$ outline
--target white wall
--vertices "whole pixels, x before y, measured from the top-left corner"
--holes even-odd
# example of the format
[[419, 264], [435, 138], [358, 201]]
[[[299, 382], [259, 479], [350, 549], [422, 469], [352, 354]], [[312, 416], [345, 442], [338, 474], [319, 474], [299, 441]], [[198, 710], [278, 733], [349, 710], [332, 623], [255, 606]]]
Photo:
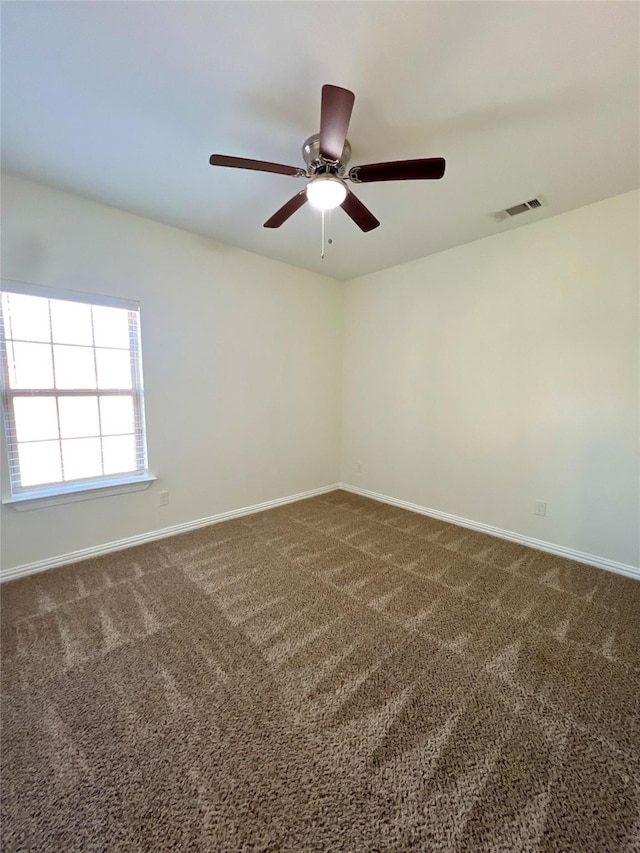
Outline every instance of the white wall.
[[[2, 276], [9, 279], [140, 299], [149, 460], [151, 470], [160, 480], [150, 490], [22, 512], [2, 507], [2, 565], [5, 569], [334, 483], [339, 479], [340, 403], [342, 356], [342, 286], [330, 279], [11, 176], [2, 176]], [[158, 506], [158, 490], [169, 490], [170, 506]]]
[[[147, 491], [22, 512], [2, 507], [2, 569], [9, 568], [338, 482], [342, 416], [342, 481], [382, 494], [636, 567], [639, 562], [639, 344], [638, 340], [639, 194], [631, 193], [353, 281], [345, 285], [289, 266], [11, 176], [3, 176], [2, 273], [4, 278], [140, 299], [150, 467], [160, 481]], [[533, 516], [534, 500], [548, 500], [547, 518]], [[170, 506], [158, 507], [158, 490], [170, 491]]]
[[[349, 282], [345, 300], [345, 361], [343, 391], [342, 481], [385, 495], [632, 566], [639, 566], [639, 543], [639, 194], [634, 192]], [[533, 511], [535, 499], [548, 501], [548, 517], [535, 517]]]

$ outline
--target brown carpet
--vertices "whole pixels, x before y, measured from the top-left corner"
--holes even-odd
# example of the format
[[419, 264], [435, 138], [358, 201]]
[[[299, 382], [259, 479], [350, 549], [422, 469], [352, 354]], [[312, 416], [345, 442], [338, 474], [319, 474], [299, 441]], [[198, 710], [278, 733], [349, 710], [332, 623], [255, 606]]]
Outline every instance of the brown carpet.
[[3, 851], [164, 851], [370, 853], [386, 851], [576, 851], [640, 851], [640, 702], [639, 651], [640, 583], [339, 491], [126, 551], [17, 580], [2, 587], [3, 723]]

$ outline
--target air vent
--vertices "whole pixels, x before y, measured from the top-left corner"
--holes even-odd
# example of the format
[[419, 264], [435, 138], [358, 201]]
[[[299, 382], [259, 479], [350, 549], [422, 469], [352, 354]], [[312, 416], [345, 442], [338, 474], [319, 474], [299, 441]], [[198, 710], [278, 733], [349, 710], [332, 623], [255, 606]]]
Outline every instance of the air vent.
[[542, 195], [537, 197], [505, 209], [494, 214], [493, 217], [496, 221], [501, 221], [538, 208], [546, 205], [546, 201]]
[[529, 208], [527, 203], [522, 203], [506, 209], [506, 213], [510, 216], [514, 216], [526, 212]]

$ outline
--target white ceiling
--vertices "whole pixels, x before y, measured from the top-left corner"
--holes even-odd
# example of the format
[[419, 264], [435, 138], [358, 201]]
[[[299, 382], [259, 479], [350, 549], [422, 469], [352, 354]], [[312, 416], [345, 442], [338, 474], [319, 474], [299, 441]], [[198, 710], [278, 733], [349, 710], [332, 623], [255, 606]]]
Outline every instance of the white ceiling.
[[[176, 2], [25, 2], [2, 2], [2, 152], [4, 169], [164, 222], [312, 270], [347, 279], [451, 247], [636, 188], [639, 180], [639, 4], [632, 2]], [[369, 184], [354, 189], [383, 225], [364, 235], [340, 209], [331, 214], [332, 245], [320, 260], [320, 215], [307, 205], [278, 230], [263, 229], [262, 223], [303, 186], [302, 179], [209, 166], [207, 157], [214, 152], [303, 166], [299, 147], [319, 127], [320, 88], [326, 82], [349, 88], [357, 94], [349, 135], [353, 150], [352, 164], [444, 155], [448, 169], [442, 181]], [[497, 224], [489, 214], [540, 194], [547, 197], [549, 207]]]

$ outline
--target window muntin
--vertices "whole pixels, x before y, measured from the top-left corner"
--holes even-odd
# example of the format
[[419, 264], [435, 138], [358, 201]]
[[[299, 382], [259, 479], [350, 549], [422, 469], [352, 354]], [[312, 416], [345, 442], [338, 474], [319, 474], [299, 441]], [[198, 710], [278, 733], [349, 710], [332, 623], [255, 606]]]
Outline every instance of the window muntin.
[[0, 339], [3, 373], [3, 405], [12, 498], [46, 496], [136, 480], [148, 475], [145, 442], [140, 341], [139, 304], [131, 301], [4, 282], [0, 300]]

